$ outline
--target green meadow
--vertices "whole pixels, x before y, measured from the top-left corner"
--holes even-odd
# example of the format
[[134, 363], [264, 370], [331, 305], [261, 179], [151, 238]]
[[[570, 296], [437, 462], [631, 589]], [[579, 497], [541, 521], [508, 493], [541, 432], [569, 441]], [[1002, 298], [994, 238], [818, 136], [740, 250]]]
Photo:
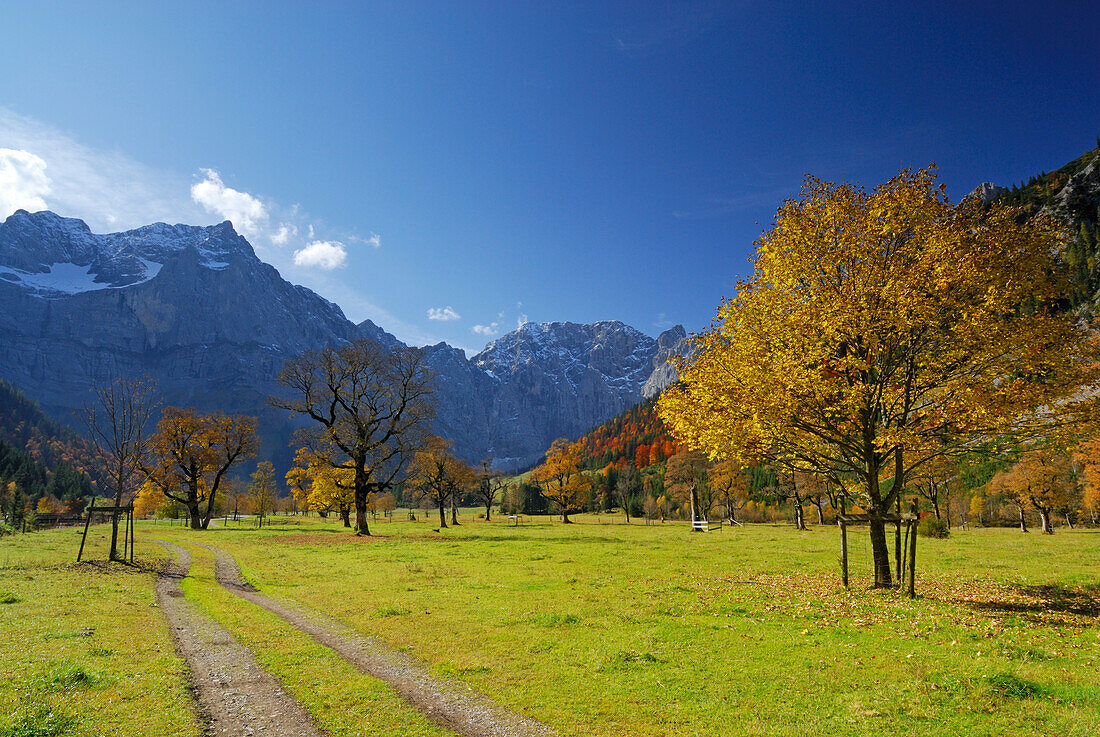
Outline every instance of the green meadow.
[[[365, 676], [278, 618], [220, 588], [212, 578], [212, 554], [189, 541], [218, 545], [238, 558], [245, 576], [268, 595], [299, 601], [406, 652], [443, 674], [570, 735], [861, 735], [869, 733], [939, 735], [1095, 735], [1100, 727], [1100, 530], [1060, 530], [1053, 537], [1001, 529], [955, 531], [948, 540], [919, 539], [917, 600], [896, 591], [872, 591], [866, 530], [851, 530], [853, 587], [839, 586], [839, 532], [830, 526], [799, 533], [788, 526], [755, 525], [693, 535], [684, 523], [624, 524], [622, 517], [579, 515], [571, 526], [546, 517], [485, 523], [466, 510], [461, 526], [437, 532], [431, 522], [376, 521], [370, 538], [356, 538], [334, 521], [282, 516], [260, 531], [244, 523], [198, 533], [162, 523], [138, 523], [139, 535], [183, 543], [195, 558], [184, 595], [243, 641], [331, 735], [441, 733], [383, 684]], [[69, 529], [0, 540], [0, 601], [0, 674], [0, 734], [187, 734], [196, 732], [182, 671], [152, 597], [153, 573], [116, 566], [71, 564], [80, 535]], [[73, 721], [58, 732], [17, 732], [20, 723], [43, 717], [37, 704], [46, 704]], [[138, 556], [149, 566], [167, 554], [147, 539], [139, 539]], [[92, 555], [106, 557], [102, 539], [95, 540]]]

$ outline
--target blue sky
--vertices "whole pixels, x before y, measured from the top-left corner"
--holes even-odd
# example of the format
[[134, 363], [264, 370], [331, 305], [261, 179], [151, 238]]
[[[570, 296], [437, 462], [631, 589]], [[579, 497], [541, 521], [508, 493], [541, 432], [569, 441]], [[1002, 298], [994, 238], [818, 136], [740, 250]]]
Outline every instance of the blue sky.
[[807, 174], [874, 185], [903, 168], [936, 163], [953, 199], [985, 180], [1008, 184], [1059, 166], [1095, 145], [1100, 131], [1100, 13], [1094, 2], [813, 4], [779, 3], [403, 3], [12, 3], [4, 11], [5, 39], [0, 52], [0, 125], [0, 207], [42, 203], [63, 214], [84, 217], [98, 232], [132, 227], [155, 219], [204, 223], [231, 217], [283, 275], [336, 301], [356, 321], [369, 317], [408, 342], [448, 342], [474, 351], [521, 321], [621, 319], [652, 335], [675, 322], [700, 330], [746, 269], [753, 241]]

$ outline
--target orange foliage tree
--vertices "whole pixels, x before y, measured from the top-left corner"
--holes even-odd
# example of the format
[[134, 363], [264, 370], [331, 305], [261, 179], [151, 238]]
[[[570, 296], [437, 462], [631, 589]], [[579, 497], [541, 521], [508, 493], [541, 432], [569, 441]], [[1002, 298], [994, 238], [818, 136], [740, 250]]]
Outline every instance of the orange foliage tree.
[[1096, 525], [1100, 519], [1100, 437], [1093, 436], [1080, 443], [1075, 450], [1073, 457], [1081, 466], [1084, 484], [1082, 504], [1090, 516], [1092, 524]]
[[410, 471], [410, 483], [421, 491], [438, 507], [441, 529], [447, 527], [445, 512], [448, 502], [452, 502], [452, 523], [457, 525], [456, 500], [463, 487], [471, 483], [474, 477], [474, 472], [466, 463], [456, 457], [451, 451], [452, 441], [434, 436], [430, 436], [422, 449], [415, 454]]
[[1029, 504], [1039, 513], [1042, 532], [1053, 534], [1051, 515], [1056, 509], [1064, 507], [1069, 503], [1076, 487], [1069, 459], [1060, 453], [1045, 448], [1028, 451], [1014, 466], [996, 474], [990, 483], [990, 491], [1001, 494], [1016, 503], [1019, 511], [1021, 531], [1027, 532], [1024, 507]]
[[254, 457], [259, 443], [256, 433], [257, 418], [241, 415], [226, 415], [218, 413], [199, 415], [192, 409], [166, 408], [157, 424], [157, 432], [151, 437], [148, 457], [142, 467], [147, 479], [139, 491], [139, 496], [160, 495], [184, 505], [188, 511], [192, 529], [206, 529], [214, 512], [217, 494], [227, 473], [237, 462]]

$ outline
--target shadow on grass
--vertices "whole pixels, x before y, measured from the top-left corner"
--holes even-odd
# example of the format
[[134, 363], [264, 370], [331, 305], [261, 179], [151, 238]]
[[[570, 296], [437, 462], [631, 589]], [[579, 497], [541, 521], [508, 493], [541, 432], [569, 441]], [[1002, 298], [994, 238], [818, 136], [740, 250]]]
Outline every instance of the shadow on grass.
[[1017, 586], [1013, 587], [1015, 593], [1020, 594], [1019, 598], [1011, 601], [975, 601], [969, 603], [973, 608], [983, 611], [1029, 616], [1041, 619], [1043, 615], [1073, 615], [1093, 618], [1100, 617], [1100, 585], [1096, 585], [1074, 588], [1051, 584], [1034, 586]]

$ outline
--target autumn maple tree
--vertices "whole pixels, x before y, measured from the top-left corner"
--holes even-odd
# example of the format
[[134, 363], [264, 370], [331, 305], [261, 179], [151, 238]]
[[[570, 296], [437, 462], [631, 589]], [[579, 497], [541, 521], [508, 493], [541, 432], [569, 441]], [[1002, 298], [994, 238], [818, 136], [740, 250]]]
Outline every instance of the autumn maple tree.
[[1069, 457], [1045, 446], [1029, 451], [1013, 466], [996, 474], [989, 484], [989, 491], [1003, 495], [1018, 506], [1021, 531], [1027, 532], [1024, 508], [1030, 506], [1039, 514], [1041, 529], [1044, 533], [1053, 534], [1051, 518], [1054, 511], [1068, 505], [1076, 488]]
[[591, 485], [587, 476], [580, 468], [577, 447], [565, 438], [560, 438], [554, 441], [546, 453], [544, 463], [536, 468], [532, 473], [532, 480], [539, 484], [544, 496], [555, 503], [561, 512], [563, 523], [570, 523], [569, 514], [581, 511], [583, 502], [590, 489]]
[[665, 475], [665, 488], [673, 497], [688, 502], [692, 522], [707, 520], [713, 502], [707, 482], [708, 472], [711, 464], [704, 453], [690, 449], [684, 449], [667, 460]]
[[278, 380], [290, 396], [272, 397], [272, 405], [313, 420], [313, 426], [299, 430], [296, 435], [317, 461], [334, 469], [351, 471], [356, 534], [369, 535], [367, 516], [370, 497], [391, 487], [421, 445], [434, 409], [431, 402], [433, 374], [426, 365], [424, 352], [418, 349], [401, 347], [390, 350], [371, 340], [364, 340], [310, 352], [285, 364]]
[[139, 492], [139, 496], [160, 495], [184, 505], [188, 511], [192, 529], [206, 529], [214, 512], [217, 495], [230, 469], [240, 461], [254, 457], [259, 443], [256, 433], [257, 421], [252, 416], [214, 414], [200, 415], [193, 410], [170, 407], [165, 409], [150, 440], [149, 453], [142, 467], [146, 479]]
[[911, 477], [935, 457], [965, 452], [990, 437], [1040, 438], [1054, 426], [1077, 421], [1088, 403], [1079, 389], [1096, 381], [1096, 346], [1063, 305], [1069, 276], [1059, 255], [1064, 248], [1056, 226], [1042, 216], [1019, 224], [1012, 209], [973, 202], [952, 206], [930, 170], [905, 171], [872, 191], [808, 178], [801, 195], [780, 207], [774, 226], [758, 239], [753, 273], [720, 308], [713, 326], [693, 339], [693, 353], [677, 362], [681, 380], [662, 395], [658, 412], [679, 439], [715, 458], [733, 458], [746, 466], [763, 461], [779, 469], [819, 474], [850, 495], [868, 513], [876, 586], [891, 586], [891, 566], [884, 525]]
[[1100, 517], [1100, 437], [1093, 436], [1082, 442], [1076, 447], [1073, 457], [1076, 462], [1080, 464], [1084, 484], [1082, 504], [1090, 516], [1093, 525], [1097, 524]]
[[474, 472], [466, 463], [456, 457], [451, 451], [452, 442], [435, 436], [430, 436], [422, 448], [415, 453], [410, 470], [410, 483], [421, 490], [438, 508], [441, 529], [447, 527], [445, 513], [448, 502], [452, 503], [452, 523], [457, 524], [454, 513], [455, 502], [463, 487], [473, 482]]
[[323, 518], [331, 511], [336, 510], [344, 526], [351, 528], [350, 514], [354, 504], [354, 469], [335, 467], [326, 461], [324, 454], [315, 454], [304, 446], [296, 452], [295, 463], [287, 473], [285, 479], [300, 510], [307, 511], [315, 511]]

